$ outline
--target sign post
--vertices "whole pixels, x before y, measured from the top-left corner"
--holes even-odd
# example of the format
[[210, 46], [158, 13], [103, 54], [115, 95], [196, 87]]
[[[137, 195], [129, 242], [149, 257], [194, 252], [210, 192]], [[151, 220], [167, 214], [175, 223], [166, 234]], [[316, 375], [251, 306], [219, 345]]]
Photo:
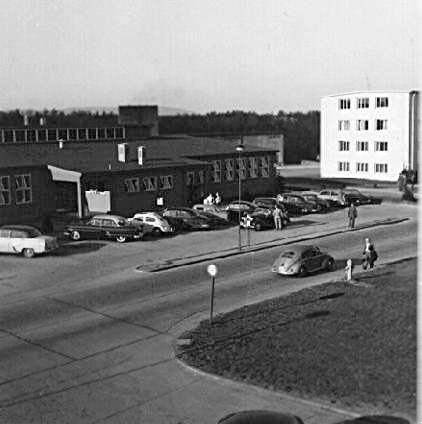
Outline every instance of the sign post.
[[215, 282], [215, 278], [218, 272], [217, 266], [213, 264], [209, 264], [207, 268], [207, 273], [212, 277], [211, 286], [210, 309], [210, 318], [209, 322], [212, 324], [213, 317], [214, 301]]

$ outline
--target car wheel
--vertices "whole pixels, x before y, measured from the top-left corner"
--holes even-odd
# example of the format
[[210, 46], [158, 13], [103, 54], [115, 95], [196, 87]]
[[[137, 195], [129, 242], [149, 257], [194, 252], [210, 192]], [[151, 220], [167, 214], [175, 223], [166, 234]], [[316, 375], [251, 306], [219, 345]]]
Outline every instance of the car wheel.
[[155, 227], [153, 231], [153, 235], [155, 236], [159, 236], [162, 235], [162, 232], [160, 228], [156, 227]]
[[71, 232], [70, 236], [72, 240], [76, 241], [80, 240], [81, 236], [79, 232], [75, 230]]
[[327, 262], [326, 266], [326, 270], [329, 271], [333, 271], [335, 267], [335, 263], [333, 259], [329, 259]]
[[31, 248], [24, 248], [22, 252], [24, 257], [29, 258], [30, 258], [34, 257], [35, 253], [33, 249]]
[[258, 224], [255, 224], [255, 231], [261, 231], [262, 229], [262, 225], [260, 223], [256, 223]]
[[120, 243], [122, 243], [126, 242], [127, 238], [126, 236], [120, 235], [118, 236], [116, 236], [116, 241]]
[[307, 274], [308, 273], [306, 267], [304, 265], [300, 265], [302, 266], [300, 267], [298, 275], [301, 277], [305, 277]]

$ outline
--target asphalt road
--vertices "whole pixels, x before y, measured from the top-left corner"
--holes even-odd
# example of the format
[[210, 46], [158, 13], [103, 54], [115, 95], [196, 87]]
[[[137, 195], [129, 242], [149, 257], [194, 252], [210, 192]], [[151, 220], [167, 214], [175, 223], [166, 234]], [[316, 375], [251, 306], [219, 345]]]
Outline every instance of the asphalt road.
[[[109, 281], [103, 285], [74, 286], [68, 290], [51, 290], [32, 298], [28, 296], [19, 301], [2, 305], [0, 312], [0, 423], [71, 423], [122, 422], [183, 423], [216, 422], [218, 417], [240, 405], [241, 401], [235, 397], [227, 405], [227, 399], [219, 398], [218, 389], [194, 374], [187, 372], [174, 362], [172, 344], [180, 333], [208, 316], [209, 310], [210, 278], [205, 271], [206, 263], [154, 273], [135, 273], [132, 269], [117, 281]], [[214, 261], [220, 270], [216, 280], [215, 314], [224, 311], [322, 282], [342, 275], [342, 270], [299, 278], [275, 276], [270, 270], [271, 264], [278, 254], [279, 248], [270, 249]], [[398, 224], [371, 228], [370, 236], [375, 241], [380, 263], [417, 254], [417, 228], [415, 219]], [[348, 258], [360, 258], [366, 231], [355, 231], [319, 239], [316, 244], [334, 256], [340, 269]], [[211, 402], [221, 402], [218, 415]]]

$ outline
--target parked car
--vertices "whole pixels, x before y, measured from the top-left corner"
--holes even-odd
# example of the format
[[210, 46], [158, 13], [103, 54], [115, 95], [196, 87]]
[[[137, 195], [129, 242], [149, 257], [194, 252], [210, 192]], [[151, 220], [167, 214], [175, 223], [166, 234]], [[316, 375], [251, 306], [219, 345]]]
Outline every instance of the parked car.
[[151, 231], [153, 235], [158, 235], [174, 233], [174, 228], [162, 217], [156, 212], [141, 212], [135, 214], [132, 218], [128, 218], [128, 221], [132, 223], [141, 223], [149, 226], [153, 229]]
[[281, 202], [284, 206], [289, 214], [300, 215], [311, 213], [316, 211], [316, 205], [312, 203], [306, 201], [301, 195], [293, 193], [283, 193], [278, 197]]
[[197, 210], [193, 209], [192, 209], [196, 214], [199, 217], [203, 218], [209, 223], [211, 227], [217, 228], [218, 227], [222, 227], [226, 226], [230, 224], [228, 220], [225, 218], [216, 215], [212, 213], [207, 211], [203, 211], [201, 212]]
[[321, 190], [319, 194], [321, 198], [327, 200], [330, 204], [331, 206], [336, 207], [342, 207], [346, 206], [346, 202], [342, 190], [336, 189], [323, 189], [325, 190]]
[[311, 191], [304, 191], [302, 192], [301, 193], [302, 197], [307, 201], [316, 203], [318, 211], [326, 211], [331, 208], [330, 207], [330, 203], [328, 200], [321, 198], [317, 192]]
[[356, 205], [376, 204], [380, 204], [382, 202], [382, 198], [366, 195], [360, 192], [359, 190], [355, 189], [344, 189], [343, 192], [344, 197], [346, 206], [349, 206], [352, 202]]
[[287, 413], [283, 413], [275, 411], [261, 410], [250, 410], [246, 411], [241, 411], [230, 414], [220, 419], [217, 424], [304, 424], [302, 419], [298, 416]]
[[254, 199], [252, 203], [258, 207], [261, 207], [270, 209], [274, 209], [276, 205], [280, 206], [280, 202], [278, 201], [276, 197], [259, 197]]
[[58, 248], [59, 244], [56, 237], [44, 235], [35, 227], [24, 225], [4, 225], [0, 227], [0, 252], [3, 253], [22, 254], [27, 258], [31, 258], [38, 254], [42, 254], [51, 252]]
[[334, 269], [335, 263], [334, 258], [325, 252], [321, 252], [317, 246], [311, 245], [289, 245], [284, 247], [272, 267], [272, 271], [281, 275], [295, 275], [304, 276], [309, 273], [321, 270], [325, 270], [329, 271]]
[[130, 224], [127, 219], [121, 216], [104, 214], [92, 216], [88, 221], [82, 221], [78, 223], [71, 224], [65, 227], [64, 234], [68, 236], [75, 241], [83, 239], [113, 239], [120, 243], [126, 242], [127, 240], [134, 239], [141, 239], [144, 235], [142, 229], [137, 226]]
[[210, 213], [224, 219], [227, 219], [227, 212], [223, 209], [213, 204], [196, 204], [191, 208], [201, 213], [205, 212]]
[[[261, 210], [258, 210], [248, 215], [252, 218], [249, 221], [249, 228], [256, 231], [260, 231], [266, 229], [271, 229], [275, 228], [274, 219], [270, 210], [266, 210], [269, 212], [265, 212]], [[240, 227], [246, 229], [248, 228], [247, 219], [246, 215], [241, 218]]]
[[257, 208], [257, 206], [250, 202], [241, 200], [237, 200], [232, 202], [226, 207], [227, 215], [227, 219], [231, 222], [239, 222], [241, 216], [245, 213], [253, 213]]
[[188, 208], [180, 207], [175, 207], [171, 208], [168, 208], [163, 211], [162, 215], [169, 223], [173, 227], [178, 231], [203, 230], [209, 230], [211, 227], [208, 221], [204, 218], [200, 217], [192, 210]]

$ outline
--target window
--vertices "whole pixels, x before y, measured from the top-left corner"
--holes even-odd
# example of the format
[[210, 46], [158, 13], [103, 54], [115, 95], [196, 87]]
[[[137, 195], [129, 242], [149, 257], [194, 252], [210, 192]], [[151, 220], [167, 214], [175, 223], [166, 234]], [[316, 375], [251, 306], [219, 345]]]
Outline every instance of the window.
[[387, 173], [388, 171], [388, 169], [387, 164], [380, 164], [376, 163], [375, 166], [375, 172], [378, 173]]
[[164, 190], [167, 189], [172, 189], [173, 187], [173, 176], [171, 175], [168, 175], [164, 176], [160, 176], [159, 179], [159, 188]]
[[84, 128], [78, 128], [77, 131], [78, 135], [78, 139], [81, 140], [85, 140], [87, 138], [86, 135], [86, 129]]
[[358, 109], [363, 108], [369, 108], [369, 98], [357, 98], [357, 107]]
[[388, 142], [377, 142], [379, 141], [375, 142], [375, 151], [387, 151], [388, 149]]
[[58, 138], [64, 141], [67, 141], [68, 140], [67, 129], [59, 129], [58, 132]]
[[32, 203], [32, 195], [31, 174], [24, 174], [22, 175], [15, 175], [16, 195], [16, 203], [21, 204]]
[[4, 130], [4, 143], [13, 143], [14, 141], [14, 131], [12, 130]]
[[10, 180], [9, 176], [0, 176], [0, 205], [9, 205], [11, 202]]
[[186, 173], [186, 185], [188, 186], [192, 186], [194, 185], [194, 181], [195, 173], [194, 171], [190, 171]]
[[359, 172], [368, 172], [368, 163], [362, 163], [358, 162], [357, 164], [356, 162], [356, 171]]
[[101, 139], [105, 138], [105, 128], [98, 128], [97, 131], [97, 135], [99, 139]]
[[239, 158], [236, 160], [237, 168], [237, 174], [241, 176], [239, 177], [242, 179], [246, 179], [247, 177], [247, 158]]
[[379, 108], [384, 107], [388, 107], [388, 97], [376, 97], [376, 107]]
[[349, 151], [350, 149], [350, 142], [348, 141], [339, 141], [339, 151]]
[[34, 130], [27, 130], [26, 133], [26, 141], [29, 142], [35, 142], [36, 140], [36, 131]]
[[118, 127], [116, 128], [115, 129], [115, 134], [116, 138], [121, 138], [125, 137], [123, 135], [123, 129], [122, 127]]
[[264, 178], [268, 178], [269, 176], [269, 158], [264, 156], [264, 157], [259, 158], [261, 159], [260, 162], [261, 176]]
[[47, 136], [47, 134], [45, 129], [39, 129], [37, 130], [38, 134], [38, 141], [45, 141]]
[[386, 130], [387, 128], [387, 120], [383, 120], [377, 119], [376, 122], [376, 130]]
[[338, 170], [341, 171], [347, 171], [351, 170], [349, 168], [349, 162], [338, 162]]
[[234, 179], [234, 164], [233, 159], [226, 159], [225, 162], [225, 176], [227, 181], [233, 181]]
[[360, 131], [363, 130], [368, 130], [369, 126], [369, 121], [367, 120], [357, 120], [356, 123], [356, 130]]
[[350, 121], [348, 120], [339, 120], [338, 123], [338, 129], [339, 131], [348, 130], [350, 129]]
[[15, 130], [15, 138], [16, 142], [24, 142], [25, 140], [25, 131], [23, 130]]
[[340, 99], [339, 102], [339, 109], [350, 109], [350, 99]]
[[357, 141], [356, 144], [356, 150], [359, 151], [368, 151], [368, 149], [369, 143], [366, 141]]
[[97, 137], [97, 133], [96, 128], [89, 128], [88, 131], [88, 138], [92, 140], [92, 139], [96, 139]]
[[250, 157], [249, 160], [249, 169], [250, 177], [253, 178], [257, 178], [258, 176], [258, 167], [257, 158], [255, 157]]
[[115, 133], [115, 129], [113, 128], [106, 128], [106, 138], [114, 138]]
[[71, 128], [70, 130], [69, 128], [69, 140], [76, 140], [77, 138], [77, 130], [75, 128]]
[[215, 183], [220, 183], [221, 181], [221, 161], [219, 160], [216, 160], [212, 161], [212, 182]]
[[47, 137], [49, 141], [53, 141], [57, 140], [57, 130], [55, 129], [48, 129], [47, 132]]
[[155, 176], [153, 177], [144, 177], [143, 180], [143, 187], [145, 191], [153, 191], [157, 190], [157, 177]]
[[135, 178], [128, 178], [124, 180], [124, 182], [125, 192], [130, 193], [138, 192], [140, 191], [139, 178], [137, 177], [133, 177]]
[[205, 180], [205, 171], [203, 170], [199, 170], [197, 174], [197, 184], [204, 184]]

